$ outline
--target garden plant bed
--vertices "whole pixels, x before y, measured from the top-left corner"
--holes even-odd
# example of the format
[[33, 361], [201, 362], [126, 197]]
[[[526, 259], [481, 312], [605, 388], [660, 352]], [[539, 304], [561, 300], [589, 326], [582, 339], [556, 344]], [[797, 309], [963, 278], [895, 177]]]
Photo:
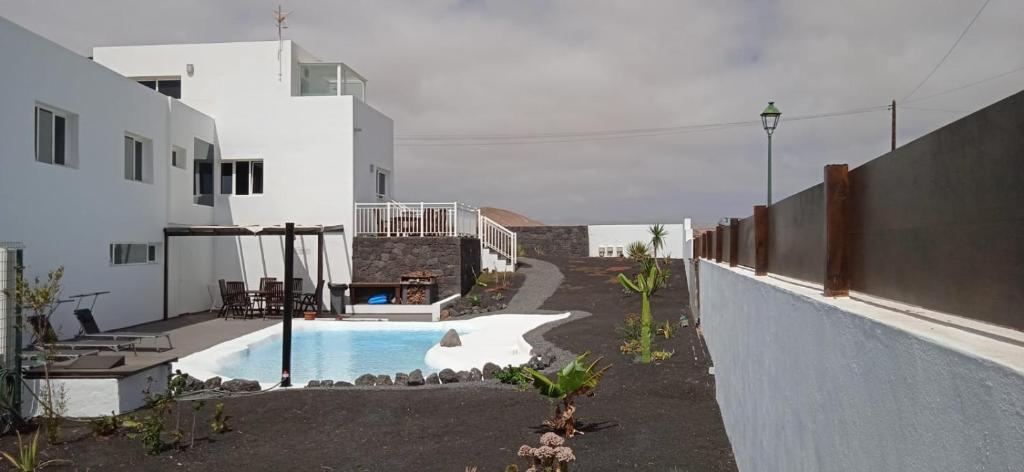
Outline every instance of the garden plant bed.
[[[491, 313], [504, 310], [523, 284], [524, 276], [520, 273], [510, 273], [504, 274], [489, 272], [478, 278], [478, 282], [468, 293], [464, 295], [454, 304], [448, 308], [450, 318], [454, 318]], [[446, 319], [443, 311], [441, 319]], [[479, 285], [482, 283], [487, 286]]]
[[[387, 387], [312, 389], [303, 388], [224, 399], [230, 432], [211, 436], [206, 424], [214, 402], [210, 400], [201, 416], [195, 448], [147, 457], [138, 441], [121, 436], [93, 439], [86, 427], [65, 431], [66, 443], [41, 447], [47, 457], [73, 460], [68, 470], [204, 470], [464, 471], [466, 466], [478, 466], [480, 472], [501, 471], [511, 462], [527, 468], [515, 455], [520, 444], [535, 444], [552, 409], [549, 402], [535, 392], [497, 386], [492, 382], [475, 382], [453, 388]], [[658, 348], [676, 352], [669, 360], [644, 366], [619, 353], [620, 340], [615, 330], [627, 313], [638, 311], [639, 297], [624, 294], [609, 269], [629, 265], [621, 260], [555, 259], [565, 278], [542, 310], [585, 310], [591, 314], [559, 324], [541, 335], [552, 344], [577, 354], [587, 351], [613, 365], [593, 396], [577, 402], [579, 426], [587, 434], [567, 440], [577, 459], [572, 470], [595, 471], [645, 470], [658, 471], [732, 471], [737, 470], [714, 396], [714, 378], [707, 373], [710, 363], [702, 341], [691, 324], [671, 339], [655, 341]], [[672, 263], [672, 285], [659, 291], [652, 300], [655, 321], [675, 319], [688, 310], [682, 263]], [[0, 450], [13, 451], [16, 439], [7, 435], [0, 440]], [[192, 418], [185, 406], [181, 421]], [[558, 358], [554, 365], [563, 365], [568, 359]]]

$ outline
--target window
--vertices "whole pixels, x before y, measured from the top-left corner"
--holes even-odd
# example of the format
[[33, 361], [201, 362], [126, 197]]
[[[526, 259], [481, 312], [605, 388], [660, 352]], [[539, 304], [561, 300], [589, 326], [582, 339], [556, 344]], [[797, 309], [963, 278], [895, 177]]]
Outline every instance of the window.
[[138, 83], [165, 95], [168, 96], [179, 99], [181, 98], [181, 82], [180, 78], [170, 78], [168, 79], [137, 80]]
[[109, 251], [111, 265], [127, 265], [154, 264], [158, 262], [157, 256], [159, 243], [111, 243]]
[[195, 137], [194, 142], [194, 172], [193, 187], [194, 203], [199, 205], [210, 206], [214, 206], [213, 194], [214, 190], [214, 149], [213, 145]]
[[146, 153], [146, 143], [140, 138], [126, 135], [124, 138], [124, 175], [125, 179], [139, 182], [148, 182], [148, 165]]
[[263, 194], [263, 161], [254, 161], [252, 164], [252, 194]]
[[237, 160], [239, 161], [222, 162], [221, 167], [221, 194], [230, 195], [257, 195], [263, 193], [263, 161]]
[[63, 166], [69, 166], [68, 151], [69, 122], [68, 114], [39, 106], [35, 106], [35, 128], [34, 135], [36, 161]]
[[222, 163], [221, 166], [221, 185], [220, 183], [221, 194], [232, 194], [233, 190], [232, 186], [233, 180], [233, 163]]
[[385, 199], [388, 195], [387, 180], [388, 182], [388, 172], [378, 167], [376, 171], [376, 194], [379, 199]]
[[172, 166], [182, 169], [186, 169], [186, 153], [185, 149], [177, 146], [173, 146], [171, 152], [171, 162]]

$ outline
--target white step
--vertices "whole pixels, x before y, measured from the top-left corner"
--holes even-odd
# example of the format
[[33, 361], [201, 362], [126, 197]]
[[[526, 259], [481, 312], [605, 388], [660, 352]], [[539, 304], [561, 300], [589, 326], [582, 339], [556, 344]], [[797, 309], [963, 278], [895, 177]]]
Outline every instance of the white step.
[[513, 272], [515, 269], [509, 260], [503, 257], [496, 252], [488, 248], [484, 247], [481, 252], [481, 269], [486, 271], [501, 272]]

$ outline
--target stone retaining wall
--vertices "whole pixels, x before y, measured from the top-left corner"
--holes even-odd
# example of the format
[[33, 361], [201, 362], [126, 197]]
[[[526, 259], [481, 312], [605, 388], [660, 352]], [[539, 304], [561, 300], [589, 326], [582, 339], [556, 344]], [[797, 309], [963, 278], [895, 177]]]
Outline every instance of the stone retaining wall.
[[518, 244], [522, 247], [527, 257], [588, 257], [589, 249], [588, 226], [531, 226], [529, 227], [510, 227], [509, 229], [517, 233]]
[[406, 273], [418, 270], [426, 270], [439, 274], [438, 284], [441, 298], [458, 293], [465, 294], [472, 288], [476, 277], [480, 272], [480, 244], [477, 238], [433, 237], [395, 237], [391, 238], [355, 237], [353, 244], [353, 281], [358, 282], [396, 282]]

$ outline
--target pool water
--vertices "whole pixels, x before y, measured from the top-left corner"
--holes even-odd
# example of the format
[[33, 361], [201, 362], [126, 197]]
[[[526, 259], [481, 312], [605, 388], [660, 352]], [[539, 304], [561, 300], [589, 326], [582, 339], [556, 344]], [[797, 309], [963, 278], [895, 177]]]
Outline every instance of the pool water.
[[[292, 337], [291, 376], [293, 384], [301, 386], [310, 380], [354, 381], [358, 377], [367, 373], [376, 375], [385, 374], [393, 377], [396, 372], [409, 372], [419, 368], [425, 375], [438, 371], [427, 366], [424, 359], [428, 350], [440, 341], [446, 330], [388, 330], [382, 331], [360, 330], [296, 331]], [[247, 349], [231, 355], [222, 366], [220, 373], [226, 377], [258, 380], [262, 383], [274, 383], [278, 381], [282, 355], [282, 339], [280, 335], [252, 345]]]

